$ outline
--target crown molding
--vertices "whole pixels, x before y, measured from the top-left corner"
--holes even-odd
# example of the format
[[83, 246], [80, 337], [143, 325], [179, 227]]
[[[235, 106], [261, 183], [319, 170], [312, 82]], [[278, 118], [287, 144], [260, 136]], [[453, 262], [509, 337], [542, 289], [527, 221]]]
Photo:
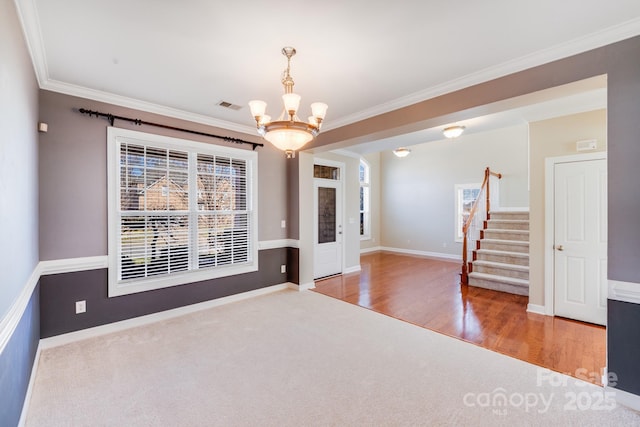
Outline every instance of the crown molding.
[[[640, 34], [640, 17], [639, 17], [567, 42], [509, 61], [449, 81], [341, 118], [333, 119], [324, 125], [325, 132], [439, 96], [527, 69], [636, 36]], [[256, 131], [253, 127], [225, 121], [202, 115], [88, 88], [64, 83], [50, 79], [35, 0], [14, 0], [22, 26], [40, 88], [53, 91], [153, 113], [253, 135]]]
[[40, 28], [40, 20], [34, 0], [14, 0], [15, 5], [18, 17], [20, 21], [25, 39], [39, 86], [42, 87], [42, 82], [46, 81], [49, 75], [44, 48], [44, 42]]
[[40, 88], [46, 90], [98, 101], [133, 109], [175, 118], [225, 129], [251, 135], [256, 135], [255, 127], [240, 125], [236, 123], [230, 122], [199, 114], [160, 105], [127, 97], [54, 80], [48, 79], [40, 84]]
[[521, 71], [594, 49], [640, 35], [640, 17], [625, 22], [585, 36], [502, 63], [423, 90], [373, 107], [354, 114], [331, 120], [322, 130], [326, 131], [337, 128], [424, 101], [433, 98]]
[[14, 0], [17, 12], [23, 31], [38, 83], [41, 89], [98, 101], [133, 109], [193, 122], [251, 135], [255, 135], [255, 128], [199, 114], [102, 91], [92, 89], [51, 79], [49, 73], [42, 34], [40, 30], [40, 21], [35, 0]]

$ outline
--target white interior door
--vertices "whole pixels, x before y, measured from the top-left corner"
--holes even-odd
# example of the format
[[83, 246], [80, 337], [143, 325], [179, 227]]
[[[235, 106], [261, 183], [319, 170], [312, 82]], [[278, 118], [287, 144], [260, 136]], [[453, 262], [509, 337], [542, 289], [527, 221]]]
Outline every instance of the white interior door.
[[555, 227], [554, 234], [554, 282], [555, 286], [554, 301], [556, 315], [602, 325], [606, 324], [607, 278], [607, 168], [606, 159], [556, 164], [554, 170], [554, 203], [555, 207], [554, 220]]
[[315, 226], [314, 237], [314, 279], [342, 273], [342, 204], [341, 181], [336, 181], [321, 179], [314, 179], [314, 222]]

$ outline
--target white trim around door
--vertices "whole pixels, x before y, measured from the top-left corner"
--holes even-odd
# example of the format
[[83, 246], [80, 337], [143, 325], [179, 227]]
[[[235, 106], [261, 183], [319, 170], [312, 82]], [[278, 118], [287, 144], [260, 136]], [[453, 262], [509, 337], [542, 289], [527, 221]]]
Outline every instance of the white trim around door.
[[313, 214], [314, 240], [313, 244], [314, 254], [314, 280], [322, 276], [317, 276], [316, 257], [316, 252], [318, 249], [318, 240], [317, 231], [318, 223], [317, 200], [317, 187], [325, 184], [329, 187], [336, 185], [338, 193], [336, 202], [339, 204], [337, 221], [340, 226], [338, 227], [339, 239], [340, 260], [341, 265], [339, 274], [343, 273], [344, 267], [346, 264], [346, 253], [345, 249], [346, 243], [346, 229], [345, 224], [346, 200], [345, 181], [344, 177], [346, 172], [346, 164], [342, 162], [325, 159], [324, 158], [314, 157], [313, 164], [338, 168], [338, 179], [334, 180], [330, 180], [321, 178], [314, 178], [314, 210]]
[[554, 247], [555, 211], [554, 190], [555, 186], [554, 173], [554, 169], [556, 164], [607, 159], [607, 151], [545, 158], [545, 219], [544, 242], [544, 314], [551, 316], [555, 314], [554, 299]]

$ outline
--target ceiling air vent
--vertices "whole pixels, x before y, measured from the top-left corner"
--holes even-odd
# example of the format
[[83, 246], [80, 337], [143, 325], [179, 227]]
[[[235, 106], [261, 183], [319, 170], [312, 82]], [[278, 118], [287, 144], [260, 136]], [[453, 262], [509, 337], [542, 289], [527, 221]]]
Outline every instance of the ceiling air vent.
[[241, 107], [243, 106], [238, 105], [225, 101], [221, 101], [216, 104], [217, 105], [221, 107], [231, 109], [237, 111], [243, 108]]

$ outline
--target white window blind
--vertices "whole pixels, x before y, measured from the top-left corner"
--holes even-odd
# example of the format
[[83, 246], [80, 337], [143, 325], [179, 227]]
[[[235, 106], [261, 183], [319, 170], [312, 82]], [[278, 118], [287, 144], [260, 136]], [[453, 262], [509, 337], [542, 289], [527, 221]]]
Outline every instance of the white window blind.
[[110, 194], [109, 211], [110, 295], [119, 295], [257, 270], [255, 191], [253, 181], [256, 159], [255, 153], [242, 150], [204, 144], [113, 128], [109, 128], [109, 175]]

